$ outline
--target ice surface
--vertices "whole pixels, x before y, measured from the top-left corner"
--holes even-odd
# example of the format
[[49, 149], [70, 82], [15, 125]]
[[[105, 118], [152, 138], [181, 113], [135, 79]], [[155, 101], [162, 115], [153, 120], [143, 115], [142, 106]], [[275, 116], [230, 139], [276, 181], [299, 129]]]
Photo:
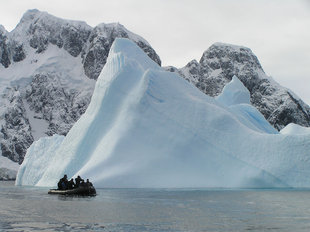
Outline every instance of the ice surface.
[[16, 182], [20, 185], [32, 185], [30, 186], [36, 185], [42, 176], [46, 169], [52, 162], [54, 152], [58, 149], [64, 138], [64, 136], [54, 135], [51, 137], [44, 137], [39, 140], [34, 142], [28, 150], [24, 160], [20, 167], [16, 178]]
[[226, 106], [232, 111], [235, 116], [239, 118], [240, 122], [250, 128], [259, 132], [264, 132], [274, 134], [278, 133], [276, 129], [271, 126], [268, 121], [266, 121], [263, 115], [254, 107], [250, 103], [250, 93], [240, 80], [235, 76], [233, 76], [232, 80], [224, 87], [222, 93], [218, 96], [215, 99], [222, 104]]
[[[57, 143], [57, 137], [37, 142], [39, 149], [31, 146], [20, 169], [16, 183], [18, 185], [55, 186], [59, 178], [66, 173], [69, 177], [79, 175], [92, 180], [96, 187], [310, 187], [310, 161], [309, 157], [310, 141], [310, 133], [302, 136], [279, 134], [270, 129], [260, 113], [249, 105], [249, 99], [236, 78], [224, 91], [220, 100], [209, 97], [177, 75], [163, 70], [132, 42], [126, 39], [116, 39], [111, 49], [107, 62], [98, 79], [90, 105], [85, 113], [72, 128], [64, 139]], [[236, 91], [230, 86], [236, 86]]]
[[245, 103], [246, 104], [250, 104], [250, 93], [248, 90], [239, 79], [235, 76], [233, 76], [232, 81], [223, 88], [222, 94], [216, 97], [217, 100], [227, 106]]
[[279, 132], [282, 134], [290, 134], [295, 135], [293, 134], [297, 135], [310, 134], [310, 129], [309, 127], [305, 127], [292, 123], [289, 124]]

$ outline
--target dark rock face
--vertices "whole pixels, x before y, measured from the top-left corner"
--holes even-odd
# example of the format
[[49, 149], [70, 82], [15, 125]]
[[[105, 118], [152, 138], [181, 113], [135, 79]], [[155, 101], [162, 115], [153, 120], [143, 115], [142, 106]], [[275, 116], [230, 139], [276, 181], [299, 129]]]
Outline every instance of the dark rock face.
[[32, 143], [34, 141], [31, 132], [31, 128], [28, 120], [26, 116], [25, 111], [24, 105], [21, 97], [17, 89], [8, 88], [5, 92], [2, 97], [8, 100], [8, 106], [4, 115], [3, 123], [1, 128], [1, 132], [3, 136], [0, 140], [1, 140], [1, 145], [2, 155], [16, 162], [21, 163], [26, 153], [26, 150]]
[[7, 41], [8, 43], [7, 33], [4, 28], [0, 28], [0, 62], [6, 69], [11, 63], [9, 57], [10, 52], [8, 46]]
[[108, 36], [107, 36], [103, 33], [105, 32], [104, 27], [98, 27], [100, 26], [96, 27], [95, 27], [91, 34], [89, 38], [89, 49], [85, 52], [83, 61], [83, 65], [85, 72], [85, 73], [89, 78], [93, 79], [97, 79], [103, 67], [106, 62], [111, 45], [115, 38], [110, 37], [112, 36], [111, 30]]
[[83, 90], [69, 89], [61, 84], [59, 77], [51, 74], [37, 74], [27, 88], [25, 98], [30, 107], [35, 113], [48, 122], [49, 126], [46, 132], [47, 135], [51, 135], [55, 134], [66, 135], [73, 125], [86, 110], [91, 98], [90, 94], [83, 95], [83, 97], [80, 97]]
[[276, 129], [280, 130], [288, 124], [293, 123], [305, 126], [310, 126], [310, 107], [292, 93], [275, 82], [265, 74], [257, 58], [249, 48], [239, 46], [217, 43], [204, 52], [200, 62], [192, 61], [179, 70], [170, 68], [170, 71], [178, 72], [182, 76], [206, 94], [212, 96], [216, 96], [221, 93], [223, 88], [232, 78], [235, 74], [240, 79], [250, 92], [251, 96], [251, 102], [265, 117]]
[[15, 44], [12, 49], [12, 56], [13, 54], [12, 58], [14, 62], [18, 62], [23, 60], [26, 56], [23, 48], [23, 45], [19, 44], [21, 45]]
[[63, 39], [64, 49], [69, 52], [69, 54], [75, 57], [77, 57], [81, 52], [84, 45], [87, 40], [88, 36], [89, 36], [90, 32], [89, 30], [84, 30], [81, 26], [77, 27], [67, 25], [69, 26], [64, 28], [63, 29], [61, 32], [61, 36]]
[[277, 102], [278, 107], [273, 111], [269, 114], [267, 112], [268, 118], [268, 120], [273, 126], [274, 124], [276, 129], [280, 130], [285, 126], [290, 123], [293, 123], [308, 127], [310, 126], [310, 110], [309, 106], [305, 104], [302, 100], [295, 97], [293, 95], [291, 92], [287, 91], [280, 101]]
[[[257, 58], [250, 49], [242, 47], [232, 46], [218, 43], [211, 46], [203, 55], [200, 61], [201, 66], [207, 68], [211, 68], [211, 70], [219, 70], [221, 71], [220, 75], [227, 80], [224, 82], [230, 81], [235, 74], [241, 81], [247, 83], [247, 88], [251, 91], [255, 84], [259, 78], [259, 74], [264, 73], [264, 72]], [[219, 87], [222, 88], [223, 86]]]

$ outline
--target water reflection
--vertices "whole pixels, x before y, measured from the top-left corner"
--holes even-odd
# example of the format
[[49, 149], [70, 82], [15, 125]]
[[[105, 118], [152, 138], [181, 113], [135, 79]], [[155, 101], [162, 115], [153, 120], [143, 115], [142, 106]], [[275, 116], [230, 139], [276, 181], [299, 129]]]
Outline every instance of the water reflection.
[[55, 195], [53, 196], [58, 198], [58, 200], [65, 201], [77, 201], [79, 200], [84, 201], [88, 201], [95, 200], [93, 199], [97, 196], [86, 196], [70, 195]]

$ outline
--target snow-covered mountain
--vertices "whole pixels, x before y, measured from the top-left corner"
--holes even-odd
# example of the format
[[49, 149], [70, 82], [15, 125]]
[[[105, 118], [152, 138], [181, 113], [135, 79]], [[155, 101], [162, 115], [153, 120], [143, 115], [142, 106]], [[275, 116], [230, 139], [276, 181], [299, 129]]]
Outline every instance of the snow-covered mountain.
[[173, 72], [177, 72], [187, 80], [192, 83], [202, 91], [210, 96], [216, 96], [221, 92], [223, 88], [232, 78], [235, 74], [240, 79], [250, 92], [252, 105], [256, 107], [275, 128], [280, 130], [290, 123], [293, 123], [308, 127], [310, 126], [310, 107], [306, 104], [290, 90], [281, 86], [270, 77], [266, 75], [257, 58], [249, 48], [229, 44], [215, 43], [207, 50], [203, 54], [199, 62], [195, 60], [188, 63], [185, 67], [178, 69], [171, 67], [167, 67], [166, 69]]
[[111, 46], [115, 38], [120, 37], [129, 38], [142, 48], [146, 54], [159, 64], [161, 63], [159, 57], [145, 39], [129, 31], [123, 26], [117, 23], [111, 24], [101, 24], [93, 28], [83, 22], [61, 19], [37, 10], [29, 10], [24, 15], [14, 30], [9, 33], [1, 25], [0, 29], [0, 123], [1, 129], [0, 133], [1, 155], [19, 163], [22, 162], [27, 149], [33, 142], [43, 136], [56, 134], [65, 135], [85, 111], [90, 101], [95, 82], [105, 63]]
[[236, 76], [223, 90], [217, 98], [207, 96], [175, 73], [165, 71], [148, 57], [138, 46], [128, 39], [115, 39], [106, 63], [98, 79], [90, 104], [86, 111], [70, 130], [66, 137], [56, 135], [52, 137], [40, 139], [30, 147], [18, 173], [16, 185], [55, 186], [59, 178], [66, 173], [69, 177], [79, 175], [92, 180], [97, 187], [310, 187], [310, 158], [309, 154], [310, 144], [310, 133], [305, 130], [303, 134], [279, 133], [268, 123], [257, 109], [250, 105], [250, 93]]

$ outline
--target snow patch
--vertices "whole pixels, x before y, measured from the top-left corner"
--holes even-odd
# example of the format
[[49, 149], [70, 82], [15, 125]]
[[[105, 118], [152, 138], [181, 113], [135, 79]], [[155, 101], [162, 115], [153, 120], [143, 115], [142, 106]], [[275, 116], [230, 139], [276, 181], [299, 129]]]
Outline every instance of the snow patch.
[[47, 136], [45, 132], [47, 131], [49, 124], [46, 120], [42, 119], [39, 115], [35, 114], [35, 112], [30, 110], [29, 104], [23, 99], [23, 103], [26, 111], [26, 115], [29, 120], [29, 122], [31, 126], [31, 130], [34, 140], [36, 141], [42, 137]]
[[226, 49], [233, 50], [237, 51], [238, 52], [241, 50], [239, 49], [243, 49], [251, 52], [251, 49], [248, 48], [243, 46], [226, 43], [220, 42], [216, 42], [212, 45], [218, 47], [222, 47]]

